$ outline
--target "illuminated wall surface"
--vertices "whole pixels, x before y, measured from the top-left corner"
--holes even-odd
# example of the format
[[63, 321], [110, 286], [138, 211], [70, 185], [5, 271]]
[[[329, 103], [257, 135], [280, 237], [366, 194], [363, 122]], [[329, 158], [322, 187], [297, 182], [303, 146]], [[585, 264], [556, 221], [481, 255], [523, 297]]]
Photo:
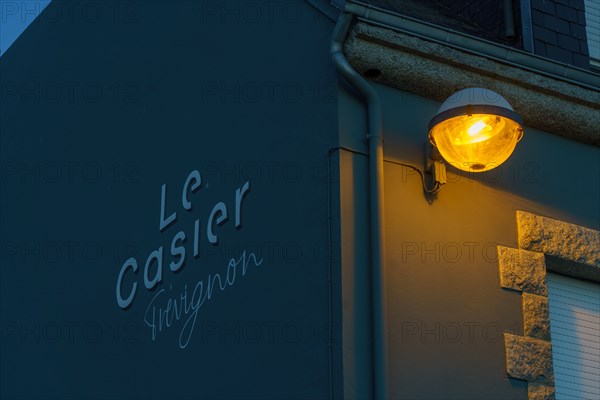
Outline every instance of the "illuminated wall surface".
[[[456, 399], [482, 399], [492, 394], [499, 399], [527, 399], [527, 383], [506, 376], [503, 332], [523, 335], [520, 293], [500, 288], [496, 245], [517, 246], [516, 210], [536, 213], [598, 229], [600, 223], [598, 170], [600, 161], [598, 148], [525, 127], [525, 135], [510, 158], [496, 169], [476, 175], [448, 168], [448, 182], [435, 199], [424, 197], [419, 175], [410, 169], [391, 163], [397, 161], [421, 165], [428, 120], [437, 111], [438, 103], [376, 84], [383, 106], [385, 145], [385, 198], [388, 336], [390, 349], [390, 394], [393, 398]], [[358, 385], [344, 387], [346, 395], [367, 396], [371, 384], [361, 379], [371, 367], [369, 353], [349, 351], [369, 334], [368, 315], [368, 295], [360, 281], [368, 279], [368, 252], [358, 244], [368, 240], [366, 233], [368, 217], [360, 210], [368, 204], [367, 191], [366, 158], [345, 152], [341, 157], [342, 260], [342, 273], [344, 304], [353, 304], [355, 308], [344, 308], [344, 374], [353, 376]], [[340, 96], [340, 134], [342, 145], [366, 151], [360, 140], [365, 121], [358, 102], [343, 89]]]
[[[32, 399], [133, 398], [163, 399], [234, 398], [366, 398], [371, 391], [367, 158], [331, 148], [343, 146], [366, 152], [364, 107], [346, 85], [339, 85], [328, 51], [334, 23], [304, 2], [246, 8], [223, 9], [221, 2], [179, 2], [175, 8], [160, 2], [104, 2], [96, 20], [80, 12], [51, 18], [42, 14], [1, 58], [0, 159], [0, 334], [0, 397]], [[510, 159], [499, 168], [477, 176], [448, 168], [449, 182], [435, 199], [425, 198], [416, 172], [386, 161], [385, 166], [387, 305], [390, 352], [390, 393], [393, 398], [451, 399], [527, 399], [527, 383], [507, 377], [502, 332], [523, 333], [520, 296], [499, 286], [496, 245], [516, 246], [515, 210], [522, 210], [600, 229], [599, 148], [525, 127], [525, 135]], [[440, 103], [376, 84], [384, 108], [385, 159], [422, 165], [428, 122]]]

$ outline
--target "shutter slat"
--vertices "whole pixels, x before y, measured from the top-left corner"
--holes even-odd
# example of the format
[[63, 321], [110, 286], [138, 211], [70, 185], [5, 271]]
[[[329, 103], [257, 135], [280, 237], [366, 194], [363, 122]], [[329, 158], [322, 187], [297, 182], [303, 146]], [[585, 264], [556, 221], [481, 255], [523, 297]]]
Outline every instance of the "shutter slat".
[[584, 367], [594, 366], [596, 361], [595, 358], [586, 359], [581, 357], [574, 357], [569, 354], [557, 352], [555, 352], [554, 357], [562, 362], [567, 363], [571, 363], [571, 365], [575, 365], [579, 359], [580, 364]]
[[[600, 325], [600, 318], [595, 318], [589, 315], [578, 314], [578, 326], [586, 327], [590, 326], [595, 329]], [[572, 324], [572, 320], [569, 313], [562, 310], [558, 308], [553, 304], [556, 311], [555, 314], [555, 319], [557, 323], [563, 323]]]
[[598, 284], [590, 283], [550, 273], [547, 276], [551, 334], [555, 382], [556, 400], [573, 399], [600, 399], [600, 288]]
[[600, 337], [598, 334], [597, 329], [592, 326], [588, 327], [574, 326], [555, 324], [554, 328], [554, 332], [559, 335], [569, 337], [573, 336], [583, 340], [600, 343]]

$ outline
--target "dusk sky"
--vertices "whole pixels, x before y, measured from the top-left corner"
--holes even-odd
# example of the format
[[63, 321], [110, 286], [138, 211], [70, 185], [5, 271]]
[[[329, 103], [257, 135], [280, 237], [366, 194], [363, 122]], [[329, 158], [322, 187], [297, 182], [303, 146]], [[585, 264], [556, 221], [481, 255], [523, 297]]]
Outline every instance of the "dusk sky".
[[8, 49], [27, 27], [41, 12], [50, 2], [50, 0], [24, 0], [18, 1], [0, 0], [0, 57]]

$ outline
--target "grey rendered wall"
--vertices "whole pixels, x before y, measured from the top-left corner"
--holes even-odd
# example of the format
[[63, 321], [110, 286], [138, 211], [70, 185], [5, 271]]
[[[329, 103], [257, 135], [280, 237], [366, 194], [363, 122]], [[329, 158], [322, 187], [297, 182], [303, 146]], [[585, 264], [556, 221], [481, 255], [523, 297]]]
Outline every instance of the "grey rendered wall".
[[[438, 103], [413, 95], [375, 84], [383, 103], [385, 170], [387, 305], [390, 364], [390, 396], [399, 399], [527, 399], [527, 382], [507, 378], [502, 332], [522, 334], [520, 293], [500, 288], [495, 244], [515, 247], [517, 240], [515, 211], [524, 210], [597, 229], [600, 224], [599, 149], [529, 128], [511, 158], [498, 169], [474, 176], [448, 169], [448, 183], [434, 200], [424, 197], [419, 176], [413, 170], [391, 163], [397, 161], [422, 165], [428, 122], [438, 108]], [[368, 302], [367, 194], [368, 186], [364, 156], [345, 153], [340, 161], [341, 193], [346, 196], [341, 205], [355, 203], [360, 209], [342, 208], [341, 227], [344, 304]], [[368, 359], [370, 322], [367, 303], [362, 308], [344, 308], [344, 387], [347, 398], [363, 398], [369, 395], [371, 375]], [[340, 133], [342, 145], [365, 151], [365, 116], [360, 102], [342, 85], [340, 89]], [[352, 343], [356, 351], [351, 353], [347, 343]]]
[[[329, 257], [327, 150], [337, 144], [337, 82], [328, 51], [333, 23], [304, 2], [268, 2], [172, 1], [104, 2], [60, 2], [51, 4], [1, 59], [2, 95], [0, 123], [1, 346], [0, 397], [29, 399], [140, 398], [150, 399], [217, 398], [323, 398], [340, 395], [339, 304], [327, 281], [334, 266]], [[150, 253], [164, 246], [163, 281], [151, 292], [144, 287], [144, 265]], [[125, 297], [137, 282], [134, 302], [124, 311], [116, 303], [116, 284], [122, 266], [129, 257], [136, 257], [139, 270], [126, 269], [121, 290]], [[206, 225], [215, 203], [225, 202], [230, 219], [216, 228], [218, 244], [209, 244]], [[188, 194], [193, 208], [185, 211], [181, 198], [185, 178], [196, 169], [202, 177], [202, 187]], [[185, 264], [174, 274], [169, 263], [182, 261], [171, 253], [172, 240], [181, 231], [187, 236], [185, 242], [175, 242], [176, 252], [186, 249]], [[166, 183], [165, 219], [174, 211], [178, 219], [160, 232], [161, 186]], [[248, 181], [250, 189], [241, 202], [241, 225], [236, 228], [236, 192]], [[195, 220], [200, 219], [200, 256], [193, 257]], [[212, 294], [207, 299], [208, 277], [213, 279]], [[148, 276], [155, 277], [157, 262], [152, 262]], [[246, 253], [247, 273], [239, 262]]]

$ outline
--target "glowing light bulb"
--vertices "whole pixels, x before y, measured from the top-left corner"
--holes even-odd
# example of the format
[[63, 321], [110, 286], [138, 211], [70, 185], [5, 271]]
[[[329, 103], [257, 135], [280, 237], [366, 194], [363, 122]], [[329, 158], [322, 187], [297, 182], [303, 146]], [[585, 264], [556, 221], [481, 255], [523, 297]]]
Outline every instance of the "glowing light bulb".
[[467, 88], [456, 93], [444, 101], [429, 124], [429, 140], [435, 146], [446, 161], [458, 169], [466, 171], [481, 172], [493, 169], [507, 160], [512, 153], [523, 134], [522, 120], [503, 97], [497, 93], [483, 88]]
[[484, 123], [484, 122], [480, 120], [472, 125], [469, 129], [468, 127], [468, 133], [470, 136], [474, 136], [480, 133], [484, 128], [488, 127], [488, 125]]
[[516, 122], [507, 118], [484, 114], [474, 114], [472, 115], [464, 115], [450, 118], [439, 123], [432, 128], [430, 135], [441, 154], [446, 160], [457, 168], [462, 170], [480, 172], [494, 168], [502, 163], [510, 156], [522, 134], [522, 127]]

